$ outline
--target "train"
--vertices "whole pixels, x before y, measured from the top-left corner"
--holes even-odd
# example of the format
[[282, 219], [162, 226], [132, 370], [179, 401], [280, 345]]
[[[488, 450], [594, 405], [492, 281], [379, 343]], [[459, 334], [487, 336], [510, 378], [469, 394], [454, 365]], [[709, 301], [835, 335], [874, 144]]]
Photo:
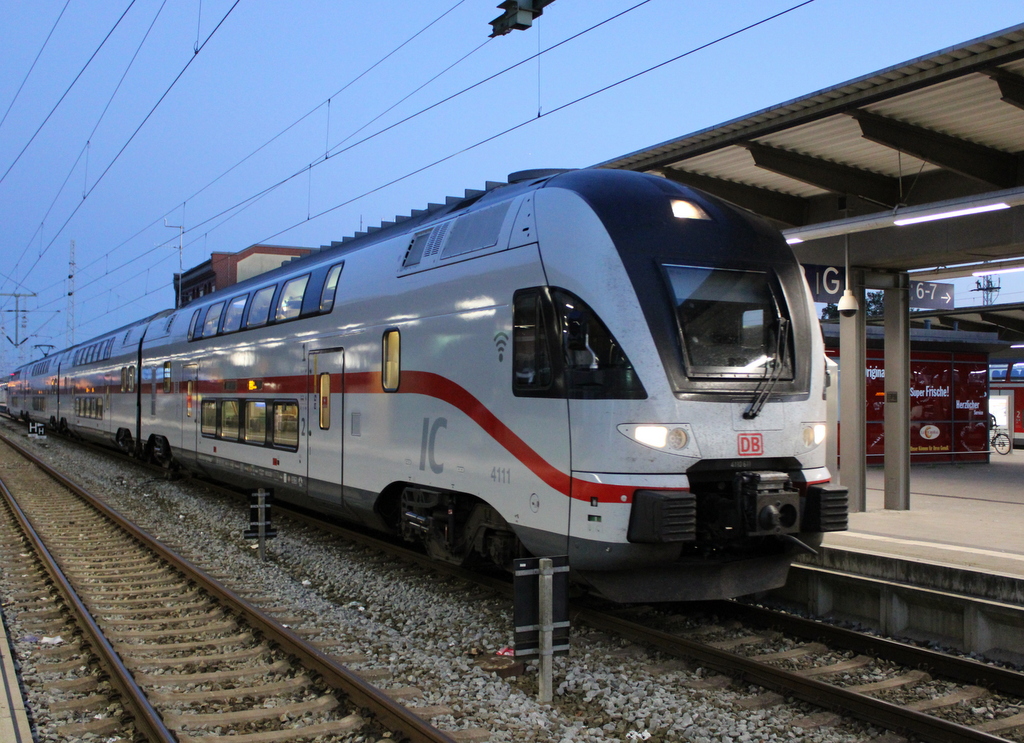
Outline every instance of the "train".
[[1024, 447], [1024, 359], [1018, 358], [994, 358], [989, 360], [988, 373], [991, 396], [1001, 395], [1012, 396], [1012, 407], [1009, 407], [1006, 424], [1010, 438], [1014, 447]]
[[779, 231], [757, 216], [666, 178], [626, 171], [587, 169], [524, 172], [337, 243], [272, 270], [21, 366], [9, 378], [11, 415], [236, 486], [272, 488], [277, 498], [417, 543], [437, 560], [464, 565], [491, 563], [506, 567], [521, 556], [568, 555], [571, 579], [582, 589], [618, 602], [707, 600], [753, 594], [783, 585], [794, 555], [816, 549], [824, 533], [847, 528], [847, 491], [832, 481], [825, 462], [826, 387], [829, 383], [822, 338], [803, 271]]

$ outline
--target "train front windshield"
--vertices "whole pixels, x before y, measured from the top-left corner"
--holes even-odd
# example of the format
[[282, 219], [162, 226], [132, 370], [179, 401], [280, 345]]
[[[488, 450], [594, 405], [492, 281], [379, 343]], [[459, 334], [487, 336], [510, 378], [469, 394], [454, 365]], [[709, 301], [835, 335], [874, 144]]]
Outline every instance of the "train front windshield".
[[769, 274], [755, 271], [733, 270], [674, 265], [664, 265], [664, 270], [674, 296], [675, 314], [681, 336], [688, 377], [757, 378], [771, 374], [779, 379], [792, 379], [792, 355], [789, 351], [788, 321], [784, 303], [773, 288]]

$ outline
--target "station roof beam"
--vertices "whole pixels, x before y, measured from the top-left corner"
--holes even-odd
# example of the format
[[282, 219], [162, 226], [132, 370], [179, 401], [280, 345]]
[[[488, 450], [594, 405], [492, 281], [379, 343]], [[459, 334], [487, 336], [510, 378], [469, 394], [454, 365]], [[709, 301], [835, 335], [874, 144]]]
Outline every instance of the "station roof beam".
[[1001, 68], [997, 68], [986, 73], [998, 84], [1001, 95], [1001, 100], [1024, 110], [1024, 77], [1007, 71]]
[[725, 200], [784, 224], [794, 226], [802, 226], [807, 224], [809, 206], [807, 200], [803, 198], [768, 189], [673, 168], [664, 168], [660, 173], [667, 179], [708, 192]]
[[864, 138], [887, 147], [909, 154], [946, 170], [1004, 189], [1021, 185], [1020, 170], [1021, 159], [1019, 155], [1008, 153], [945, 134], [860, 110], [848, 112], [859, 124]]
[[750, 153], [758, 167], [807, 183], [840, 195], [853, 195], [884, 206], [892, 207], [899, 203], [899, 179], [838, 163], [752, 142], [742, 144]]

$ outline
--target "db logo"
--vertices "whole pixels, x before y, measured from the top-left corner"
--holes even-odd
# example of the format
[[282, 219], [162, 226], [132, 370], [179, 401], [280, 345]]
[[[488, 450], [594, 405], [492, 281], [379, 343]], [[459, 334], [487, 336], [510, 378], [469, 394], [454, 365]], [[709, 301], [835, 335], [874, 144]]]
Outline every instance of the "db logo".
[[737, 440], [738, 446], [738, 452], [740, 456], [760, 456], [764, 454], [763, 445], [763, 438], [761, 433], [740, 433]]

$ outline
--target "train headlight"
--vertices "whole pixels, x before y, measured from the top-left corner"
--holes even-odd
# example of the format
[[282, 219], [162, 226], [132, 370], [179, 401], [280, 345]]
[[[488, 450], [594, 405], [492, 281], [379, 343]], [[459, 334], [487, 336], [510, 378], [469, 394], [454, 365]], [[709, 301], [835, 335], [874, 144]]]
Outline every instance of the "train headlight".
[[819, 423], [805, 423], [802, 434], [805, 447], [810, 448], [819, 445], [824, 441], [826, 434], [826, 428], [825, 424]]
[[685, 219], [708, 220], [710, 219], [709, 215], [700, 207], [692, 202], [685, 200], [672, 200], [671, 205], [673, 216], [679, 219]]
[[642, 424], [623, 424], [618, 426], [620, 433], [645, 446], [670, 452], [677, 452], [686, 448], [692, 438], [686, 429], [686, 424], [668, 425]]
[[668, 430], [665, 426], [642, 425], [636, 427], [634, 431], [634, 437], [636, 441], [650, 447], [657, 448], [664, 448], [667, 444]]

